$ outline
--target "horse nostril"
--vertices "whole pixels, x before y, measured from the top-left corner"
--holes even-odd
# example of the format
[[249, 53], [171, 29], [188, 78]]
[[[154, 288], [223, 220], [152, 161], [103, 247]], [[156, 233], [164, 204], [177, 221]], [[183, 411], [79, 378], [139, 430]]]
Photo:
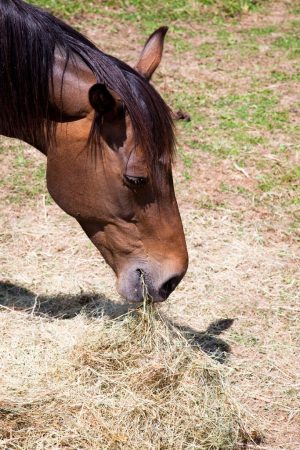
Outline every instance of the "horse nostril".
[[167, 299], [168, 297], [175, 288], [176, 288], [180, 281], [182, 277], [176, 276], [175, 276], [171, 278], [164, 283], [159, 290], [159, 294], [162, 298]]

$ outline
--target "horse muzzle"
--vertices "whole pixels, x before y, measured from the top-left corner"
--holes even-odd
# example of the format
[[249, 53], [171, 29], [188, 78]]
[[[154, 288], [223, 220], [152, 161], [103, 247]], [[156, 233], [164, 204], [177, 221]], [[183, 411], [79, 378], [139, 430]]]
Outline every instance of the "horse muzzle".
[[155, 302], [161, 302], [165, 301], [178, 285], [186, 273], [187, 267], [187, 261], [179, 267], [172, 267], [172, 265], [167, 264], [163, 266], [153, 267], [149, 265], [141, 265], [128, 268], [129, 269], [123, 271], [118, 278], [117, 285], [118, 293], [129, 302], [142, 302], [145, 296], [147, 296]]

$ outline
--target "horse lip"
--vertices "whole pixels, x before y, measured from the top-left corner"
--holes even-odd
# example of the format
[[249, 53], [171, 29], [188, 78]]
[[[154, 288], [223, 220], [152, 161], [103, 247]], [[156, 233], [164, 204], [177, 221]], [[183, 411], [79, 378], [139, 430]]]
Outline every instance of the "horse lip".
[[157, 293], [155, 293], [155, 289], [152, 283], [151, 279], [147, 274], [142, 268], [138, 268], [131, 272], [129, 277], [123, 281], [122, 279], [117, 281], [117, 290], [120, 295], [125, 299], [130, 302], [139, 303], [143, 302], [144, 298], [143, 286], [141, 280], [141, 275], [143, 274], [147, 293], [150, 298], [153, 302], [163, 302], [165, 299]]

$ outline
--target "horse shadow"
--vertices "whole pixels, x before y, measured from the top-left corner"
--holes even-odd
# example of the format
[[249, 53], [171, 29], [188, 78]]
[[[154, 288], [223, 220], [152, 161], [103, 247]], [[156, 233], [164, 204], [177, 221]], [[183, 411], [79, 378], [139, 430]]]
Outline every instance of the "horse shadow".
[[[98, 317], [105, 316], [111, 319], [119, 318], [137, 309], [137, 304], [126, 304], [114, 302], [104, 295], [97, 293], [82, 293], [75, 295], [36, 295], [27, 288], [13, 284], [9, 282], [2, 281], [0, 284], [0, 309], [6, 309], [18, 311], [24, 311], [31, 315], [38, 316], [50, 319], [61, 319], [63, 320], [75, 318], [78, 314], [83, 314], [89, 317]], [[234, 319], [222, 319], [212, 322], [205, 331], [198, 331], [188, 326], [181, 325], [176, 323], [164, 316], [164, 322], [172, 329], [179, 332], [184, 335], [192, 347], [200, 349], [214, 359], [221, 363], [226, 362], [231, 351], [230, 345], [219, 337], [221, 334], [232, 326]]]

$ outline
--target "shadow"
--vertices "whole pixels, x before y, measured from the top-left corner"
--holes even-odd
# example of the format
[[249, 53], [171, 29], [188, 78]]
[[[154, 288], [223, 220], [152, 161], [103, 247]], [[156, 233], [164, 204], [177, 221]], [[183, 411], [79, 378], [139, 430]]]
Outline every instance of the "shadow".
[[176, 329], [184, 335], [192, 347], [198, 348], [219, 362], [224, 363], [227, 359], [231, 351], [230, 345], [222, 339], [218, 337], [221, 333], [227, 330], [233, 325], [234, 319], [220, 319], [210, 324], [206, 331], [197, 331], [187, 326], [183, 326], [170, 322], [171, 326]]
[[[94, 293], [82, 293], [75, 295], [59, 295], [55, 296], [51, 295], [36, 295], [28, 289], [8, 282], [0, 282], [0, 308], [6, 308], [17, 311], [24, 311], [35, 316], [60, 319], [69, 319], [73, 318], [79, 314], [84, 314], [89, 317], [97, 317], [106, 316], [112, 319], [115, 319], [138, 309], [138, 304], [125, 304], [114, 302], [102, 294]], [[221, 319], [210, 324], [208, 328], [204, 331], [199, 331], [195, 330], [190, 327], [177, 324], [172, 321], [163, 315], [163, 320], [172, 332], [181, 333], [187, 340], [192, 347], [200, 349], [207, 354], [219, 362], [224, 363], [227, 359], [231, 351], [230, 345], [220, 338], [218, 336], [232, 326], [234, 319]]]
[[82, 293], [75, 295], [42, 295], [38, 296], [33, 293], [29, 289], [6, 282], [0, 282], [0, 306], [18, 311], [25, 311], [36, 316], [49, 317], [47, 318], [70, 319], [81, 313], [90, 316], [95, 317], [104, 315], [110, 318], [116, 318], [121, 316], [136, 308], [136, 304], [123, 304], [114, 302], [102, 294], [96, 293]]

